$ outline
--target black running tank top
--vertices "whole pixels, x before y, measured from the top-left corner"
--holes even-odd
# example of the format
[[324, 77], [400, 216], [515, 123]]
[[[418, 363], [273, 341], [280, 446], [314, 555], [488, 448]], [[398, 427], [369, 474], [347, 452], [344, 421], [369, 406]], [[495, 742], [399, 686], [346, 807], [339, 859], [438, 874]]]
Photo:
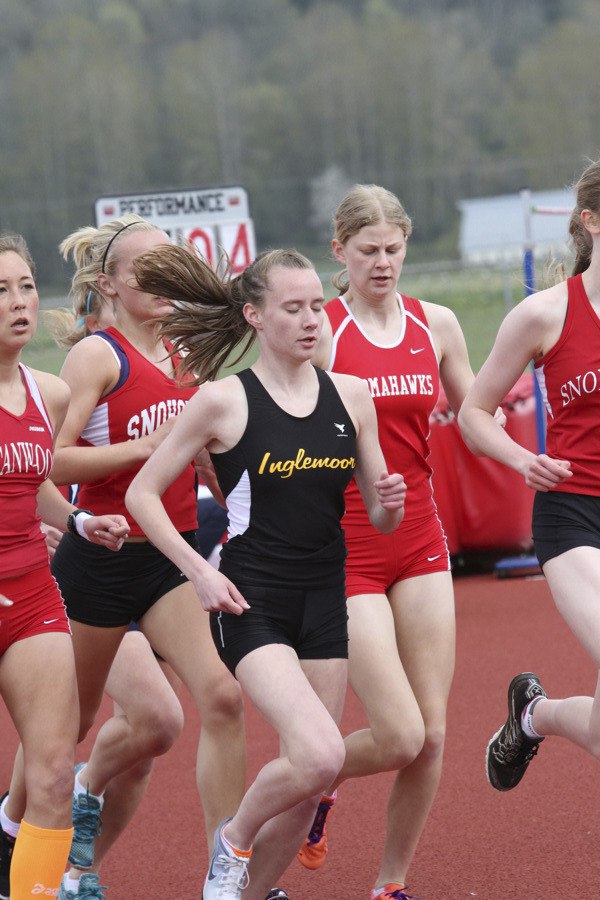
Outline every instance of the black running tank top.
[[230, 580], [265, 584], [338, 585], [344, 578], [345, 543], [340, 523], [344, 510], [344, 492], [355, 471], [356, 433], [352, 421], [331, 379], [323, 370], [315, 368], [319, 384], [318, 398], [314, 411], [305, 417], [292, 416], [277, 405], [251, 368], [238, 373], [247, 397], [248, 421], [244, 434], [236, 446], [225, 452], [210, 454], [220, 486], [227, 502], [229, 517], [228, 540], [222, 549], [220, 569]]

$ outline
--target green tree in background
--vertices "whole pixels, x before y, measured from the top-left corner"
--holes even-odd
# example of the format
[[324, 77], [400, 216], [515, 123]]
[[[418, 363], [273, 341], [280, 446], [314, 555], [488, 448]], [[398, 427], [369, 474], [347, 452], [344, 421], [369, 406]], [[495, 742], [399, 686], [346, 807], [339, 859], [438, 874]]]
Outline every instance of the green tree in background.
[[30, 241], [45, 280], [64, 285], [66, 277], [55, 248], [67, 232], [91, 221], [94, 199], [107, 194], [240, 183], [248, 189], [259, 246], [287, 243], [308, 246], [322, 240], [315, 210], [315, 185], [334, 170], [340, 183], [382, 182], [400, 196], [415, 221], [415, 242], [452, 250], [460, 198], [517, 191], [526, 181], [536, 188], [554, 188], [569, 183], [587, 157], [596, 158], [600, 150], [599, 98], [592, 69], [600, 34], [600, 10], [593, 0], [409, 0], [251, 0], [0, 0], [0, 228], [21, 230]]

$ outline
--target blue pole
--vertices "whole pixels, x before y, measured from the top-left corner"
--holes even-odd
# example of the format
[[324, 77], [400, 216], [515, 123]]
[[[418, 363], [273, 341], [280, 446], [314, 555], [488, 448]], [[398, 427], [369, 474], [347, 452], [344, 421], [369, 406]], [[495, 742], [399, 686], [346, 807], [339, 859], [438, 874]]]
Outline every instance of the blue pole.
[[534, 262], [533, 249], [530, 247], [524, 250], [524, 274], [526, 293], [529, 296], [535, 292], [535, 277]]
[[[523, 206], [525, 229], [525, 240], [523, 262], [525, 287], [527, 297], [535, 292], [535, 270], [531, 218], [531, 193], [529, 189], [522, 189], [521, 194]], [[540, 389], [532, 367], [536, 410], [535, 414], [538, 449], [538, 453], [544, 453], [546, 448], [546, 426], [544, 405]]]

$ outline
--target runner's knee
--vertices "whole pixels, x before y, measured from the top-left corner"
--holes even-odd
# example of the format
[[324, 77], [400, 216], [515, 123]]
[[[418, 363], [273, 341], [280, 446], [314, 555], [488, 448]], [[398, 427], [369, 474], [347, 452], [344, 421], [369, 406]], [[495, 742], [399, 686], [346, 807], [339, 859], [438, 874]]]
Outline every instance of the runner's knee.
[[439, 759], [443, 753], [445, 741], [445, 725], [442, 724], [438, 726], [426, 726], [424, 743], [420, 755], [422, 759], [433, 762]]
[[302, 764], [296, 767], [302, 772], [302, 781], [310, 795], [316, 794], [320, 795], [328, 788], [340, 772], [345, 760], [345, 745], [341, 735], [332, 729], [331, 734], [325, 735], [321, 732], [318, 736], [319, 740], [311, 743], [302, 749]]
[[57, 811], [67, 807], [70, 811], [74, 781], [74, 747], [52, 748], [46, 747], [42, 752], [30, 754], [25, 763], [25, 777], [28, 806]]
[[371, 732], [377, 748], [383, 771], [390, 771], [403, 769], [412, 763], [423, 750], [425, 739], [425, 728], [422, 718], [416, 717], [412, 720], [401, 720], [390, 723], [386, 728]]
[[180, 703], [176, 701], [165, 708], [154, 708], [151, 714], [145, 716], [142, 727], [135, 725], [134, 730], [140, 729], [147, 756], [158, 756], [167, 752], [175, 742], [182, 730], [184, 722], [183, 712]]
[[217, 728], [241, 721], [243, 717], [243, 702], [241, 690], [238, 683], [223, 668], [223, 676], [213, 679], [202, 686], [202, 697], [200, 705], [200, 712], [203, 728]]

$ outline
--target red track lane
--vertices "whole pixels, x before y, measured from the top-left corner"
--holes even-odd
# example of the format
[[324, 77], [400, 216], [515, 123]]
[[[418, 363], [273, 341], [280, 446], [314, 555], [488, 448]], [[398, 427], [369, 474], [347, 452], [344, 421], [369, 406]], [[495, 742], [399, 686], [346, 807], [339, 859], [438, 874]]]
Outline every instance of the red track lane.
[[[480, 900], [548, 900], [553, 897], [586, 900], [600, 897], [600, 824], [598, 766], [590, 756], [559, 738], [545, 741], [520, 787], [503, 795], [489, 788], [484, 771], [484, 746], [506, 716], [506, 687], [514, 674], [528, 669], [537, 672], [551, 697], [593, 693], [597, 673], [555, 610], [544, 579], [495, 580], [491, 577], [456, 578], [458, 634], [457, 665], [450, 705], [445, 766], [441, 786], [410, 873], [412, 890], [427, 900], [476, 897]], [[198, 720], [187, 696], [183, 697], [187, 725], [175, 748], [157, 762], [151, 786], [137, 816], [104, 865], [101, 881], [109, 887], [108, 900], [143, 900], [152, 896], [174, 900], [199, 900], [207, 861], [201, 813], [193, 779]], [[326, 865], [313, 874], [294, 862], [281, 881], [293, 900], [328, 898], [335, 900], [368, 900], [380, 857], [390, 774], [344, 784], [330, 826], [330, 851]], [[276, 739], [248, 704], [247, 721], [251, 776], [276, 750]], [[0, 790], [7, 785], [16, 738], [4, 708], [0, 706]], [[345, 732], [365, 723], [355, 698], [349, 694], [343, 725]], [[77, 758], [84, 760], [89, 738]]]

